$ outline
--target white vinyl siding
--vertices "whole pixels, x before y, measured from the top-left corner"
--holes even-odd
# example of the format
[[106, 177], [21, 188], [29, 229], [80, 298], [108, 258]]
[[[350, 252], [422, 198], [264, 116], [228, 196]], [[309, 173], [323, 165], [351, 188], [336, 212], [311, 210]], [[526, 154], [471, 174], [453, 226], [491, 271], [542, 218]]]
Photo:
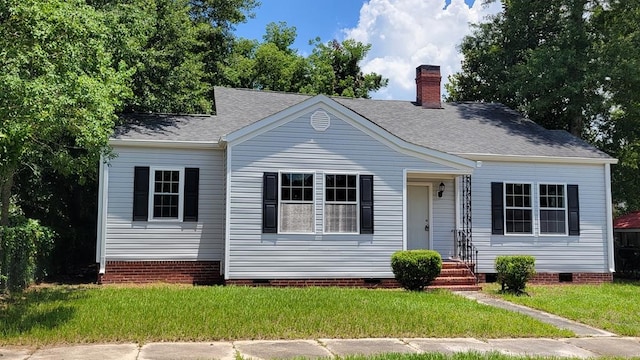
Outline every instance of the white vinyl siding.
[[[224, 215], [225, 205], [224, 192], [223, 152], [214, 150], [165, 149], [116, 146], [113, 151], [117, 156], [109, 162], [109, 186], [105, 248], [107, 261], [125, 260], [222, 260], [224, 253]], [[183, 222], [176, 219], [162, 219], [162, 221], [132, 221], [133, 205], [133, 180], [135, 166], [148, 166], [152, 169], [182, 169], [186, 167], [200, 168], [198, 222]], [[152, 171], [150, 175], [151, 182], [155, 179]], [[149, 192], [151, 197], [154, 189], [150, 187]]]
[[[606, 219], [606, 193], [604, 165], [576, 164], [561, 164], [494, 162], [484, 161], [481, 168], [477, 168], [472, 176], [473, 242], [478, 251], [478, 264], [479, 272], [495, 272], [494, 264], [495, 256], [521, 254], [536, 256], [536, 271], [541, 272], [594, 272], [599, 273], [608, 272], [607, 235], [608, 226]], [[548, 234], [540, 235], [538, 211], [534, 211], [533, 234], [513, 236], [491, 234], [491, 182], [502, 182], [506, 180], [512, 183], [532, 183], [534, 189], [540, 184], [577, 184], [579, 188], [580, 216], [580, 236], [572, 236]], [[534, 196], [534, 209], [538, 208], [539, 197]]]
[[[310, 125], [311, 111], [285, 124], [238, 144], [230, 144], [232, 154], [230, 184], [229, 243], [229, 257], [227, 277], [232, 279], [283, 278], [394, 277], [390, 267], [390, 254], [403, 248], [403, 192], [405, 169], [445, 172], [453, 170], [443, 165], [397, 152], [349, 123], [330, 113], [330, 125], [324, 132], [316, 132]], [[311, 169], [315, 171], [315, 208], [314, 234], [263, 234], [261, 230], [263, 173], [286, 171], [289, 169]], [[372, 174], [374, 178], [374, 234], [324, 234], [324, 200], [323, 174]], [[452, 216], [444, 233], [451, 239], [454, 220]], [[441, 200], [449, 200], [453, 209], [453, 195]]]

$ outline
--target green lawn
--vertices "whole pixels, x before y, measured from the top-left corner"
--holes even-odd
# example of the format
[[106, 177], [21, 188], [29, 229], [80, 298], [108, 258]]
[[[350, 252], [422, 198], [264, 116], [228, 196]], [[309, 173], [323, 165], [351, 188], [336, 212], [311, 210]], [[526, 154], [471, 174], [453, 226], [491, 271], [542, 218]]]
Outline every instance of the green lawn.
[[[528, 285], [526, 291], [531, 296], [523, 296], [501, 295], [506, 300], [539, 309], [624, 336], [640, 336], [640, 283], [630, 283], [626, 282], [597, 285], [572, 285], [544, 286]], [[491, 294], [497, 294], [498, 286], [487, 291]]]
[[482, 305], [444, 291], [420, 293], [395, 290], [380, 290], [329, 288], [271, 288], [227, 287], [197, 287], [158, 285], [141, 287], [90, 286], [78, 287], [65, 287], [61, 286], [37, 288], [4, 300], [0, 309], [0, 344], [19, 344], [36, 345], [62, 343], [180, 341], [259, 339], [397, 337], [468, 337], [489, 338], [512, 337], [561, 337], [574, 335], [522, 315]]

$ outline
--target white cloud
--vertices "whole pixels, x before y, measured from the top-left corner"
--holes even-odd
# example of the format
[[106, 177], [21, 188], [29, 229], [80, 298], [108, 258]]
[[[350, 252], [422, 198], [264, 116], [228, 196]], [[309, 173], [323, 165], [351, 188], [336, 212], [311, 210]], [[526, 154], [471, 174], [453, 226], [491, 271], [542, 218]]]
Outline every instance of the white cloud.
[[500, 1], [488, 6], [481, 5], [482, 1], [478, 0], [470, 7], [462, 0], [452, 0], [450, 5], [445, 8], [445, 0], [371, 0], [362, 6], [357, 27], [343, 30], [346, 37], [365, 43], [370, 43], [373, 47], [362, 63], [363, 72], [375, 72], [389, 79], [389, 85], [371, 96], [381, 99], [415, 100], [415, 68], [422, 64], [441, 65], [443, 87], [449, 75], [460, 70], [462, 55], [458, 53], [457, 47], [461, 42], [463, 37], [471, 32], [469, 23], [478, 23], [486, 16], [500, 11]]

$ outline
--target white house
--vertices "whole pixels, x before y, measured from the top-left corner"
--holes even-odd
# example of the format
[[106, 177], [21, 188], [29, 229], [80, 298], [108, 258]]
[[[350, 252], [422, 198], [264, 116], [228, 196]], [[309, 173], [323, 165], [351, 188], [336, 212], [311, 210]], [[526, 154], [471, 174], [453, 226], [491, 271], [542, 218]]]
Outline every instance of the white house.
[[97, 258], [102, 283], [156, 281], [297, 284], [358, 284], [391, 280], [390, 255], [400, 249], [435, 249], [445, 258], [474, 264], [481, 281], [493, 278], [495, 256], [511, 254], [535, 255], [539, 281], [610, 282], [614, 269], [610, 166], [618, 161], [566, 132], [546, 130], [498, 103], [440, 103], [440, 67], [423, 65], [416, 68], [417, 102], [357, 99], [222, 88], [215, 88], [216, 116], [144, 114], [126, 115], [126, 124], [118, 128], [110, 142], [116, 157], [101, 164]]

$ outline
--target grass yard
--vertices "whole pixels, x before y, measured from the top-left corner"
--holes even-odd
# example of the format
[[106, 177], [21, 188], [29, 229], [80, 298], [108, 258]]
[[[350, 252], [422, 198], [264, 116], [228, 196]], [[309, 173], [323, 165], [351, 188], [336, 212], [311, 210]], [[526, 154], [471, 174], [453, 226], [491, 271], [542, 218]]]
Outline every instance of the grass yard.
[[[545, 286], [528, 285], [526, 290], [530, 296], [499, 295], [506, 300], [545, 311], [624, 336], [640, 336], [640, 283], [631, 283], [627, 282], [597, 285], [571, 285]], [[497, 294], [498, 286], [487, 291], [492, 294]]]
[[0, 308], [0, 345], [38, 345], [64, 343], [179, 341], [195, 341], [251, 339], [345, 338], [382, 337], [468, 337], [489, 338], [512, 337], [561, 337], [574, 335], [522, 315], [482, 305], [444, 291], [421, 293], [393, 290], [377, 290], [334, 288], [287, 288], [201, 287], [156, 285], [139, 287], [94, 286], [74, 287], [60, 286], [37, 288], [1, 301]]

